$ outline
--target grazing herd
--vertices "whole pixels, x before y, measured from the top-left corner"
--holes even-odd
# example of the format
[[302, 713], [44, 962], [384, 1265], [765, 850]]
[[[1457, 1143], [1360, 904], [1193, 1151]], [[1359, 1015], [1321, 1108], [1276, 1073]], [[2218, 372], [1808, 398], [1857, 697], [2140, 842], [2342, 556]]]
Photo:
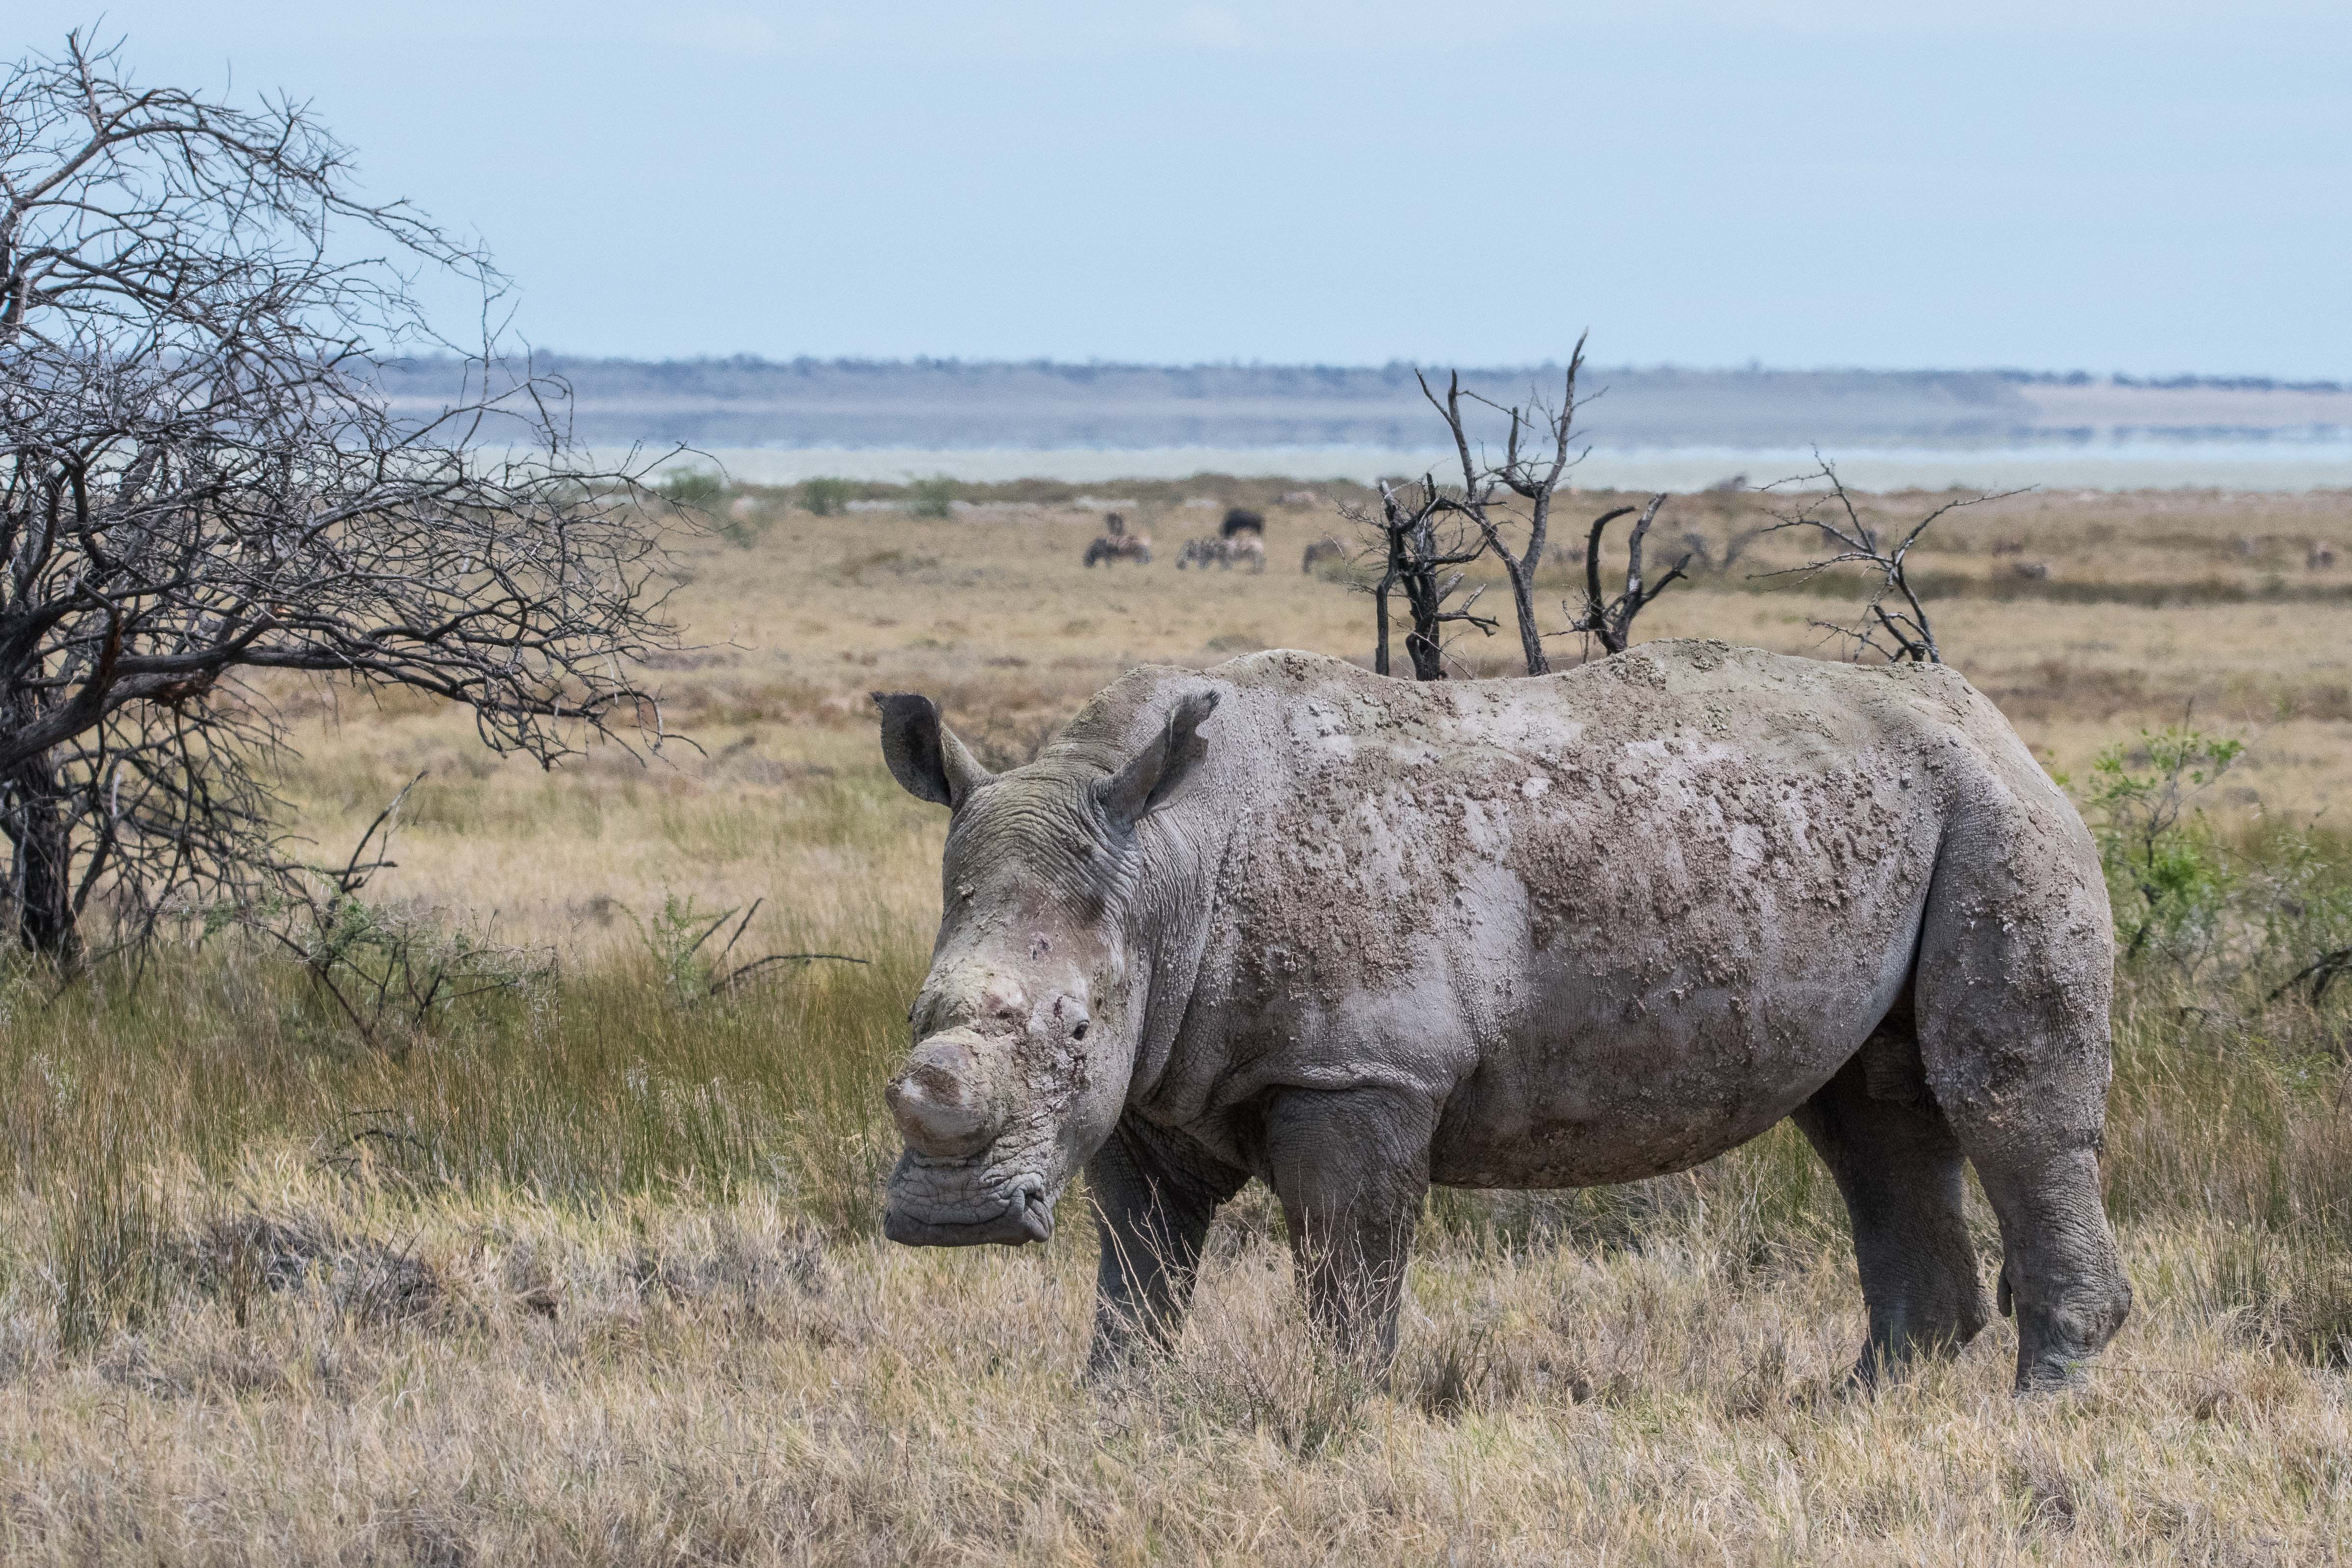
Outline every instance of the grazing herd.
[[[1235, 506], [1226, 511], [1218, 534], [1186, 540], [1176, 558], [1178, 570], [1220, 568], [1229, 570], [1241, 564], [1255, 574], [1265, 570], [1265, 520], [1261, 513]], [[1106, 515], [1104, 532], [1089, 543], [1083, 558], [1086, 567], [1122, 561], [1146, 566], [1152, 560], [1150, 537], [1129, 530], [1122, 515], [1115, 512]], [[1310, 571], [1327, 546], [1334, 553], [1343, 547], [1328, 537], [1309, 547], [1306, 567]]]
[[[1255, 574], [1266, 569], [1264, 516], [1255, 511], [1235, 506], [1226, 511], [1218, 534], [1187, 539], [1176, 558], [1177, 570], [1245, 567]], [[1084, 565], [1126, 561], [1140, 566], [1152, 561], [1150, 536], [1129, 530], [1121, 513], [1107, 513], [1103, 533], [1089, 543], [1084, 554]], [[1300, 571], [1310, 576], [1326, 564], [1345, 562], [1351, 549], [1342, 538], [1327, 532], [1304, 547]], [[2311, 540], [2305, 551], [2305, 568], [2315, 571], [2333, 570], [2338, 560], [2336, 546], [2325, 540]], [[2007, 575], [2022, 581], [2048, 580], [2053, 570], [2046, 561], [2013, 559], [2007, 564]], [[2022, 538], [2001, 538], [1990, 546], [1995, 558], [2022, 556], [2029, 547]], [[1685, 544], [1704, 566], [1714, 566], [1706, 538], [1695, 532], [1685, 535]], [[1719, 566], [1728, 568], [1749, 541], [1765, 530], [1758, 528], [1735, 538]], [[1581, 565], [1582, 550], [1565, 544], [1554, 548], [1557, 563], [1570, 567]], [[2248, 558], [2258, 553], [2263, 542], [2249, 536], [2237, 540], [2236, 553]]]

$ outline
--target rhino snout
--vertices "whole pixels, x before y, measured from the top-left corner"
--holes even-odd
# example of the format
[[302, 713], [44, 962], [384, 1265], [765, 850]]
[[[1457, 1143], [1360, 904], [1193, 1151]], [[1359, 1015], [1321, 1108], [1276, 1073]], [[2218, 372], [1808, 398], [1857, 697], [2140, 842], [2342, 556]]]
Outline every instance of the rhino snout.
[[1003, 1129], [1005, 1120], [990, 1103], [979, 1067], [975, 1038], [958, 1030], [928, 1038], [915, 1048], [903, 1070], [885, 1089], [885, 1100], [908, 1148], [931, 1159], [970, 1157], [987, 1147]]

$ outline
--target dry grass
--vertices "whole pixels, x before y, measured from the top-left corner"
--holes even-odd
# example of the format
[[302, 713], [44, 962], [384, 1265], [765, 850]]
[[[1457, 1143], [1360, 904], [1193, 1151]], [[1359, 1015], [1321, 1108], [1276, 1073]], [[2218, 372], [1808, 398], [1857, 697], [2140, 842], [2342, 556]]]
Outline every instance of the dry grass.
[[[411, 774], [430, 768], [407, 813], [386, 897], [554, 945], [565, 977], [377, 1053], [280, 963], [232, 945], [170, 955], [135, 994], [114, 983], [49, 1000], [33, 977], [0, 981], [0, 1557], [9, 1562], [2335, 1562], [2352, 1525], [2352, 1113], [2338, 1005], [2263, 1004], [2258, 987], [2158, 974], [2127, 986], [2108, 1156], [2110, 1196], [2140, 1306], [2088, 1392], [2020, 1406], [2008, 1395], [2011, 1337], [2000, 1323], [1958, 1361], [1874, 1397], [1841, 1381], [1863, 1331], [1834, 1195], [1786, 1128], [1695, 1174], [1603, 1193], [1437, 1196], [1413, 1269], [1400, 1368], [1390, 1391], [1357, 1383], [1304, 1335], [1276, 1220], [1254, 1193], [1222, 1220], [1193, 1326], [1171, 1363], [1105, 1389], [1078, 1384], [1093, 1262], [1080, 1204], [1049, 1249], [919, 1254], [876, 1239], [877, 1181], [891, 1153], [877, 1095], [935, 915], [940, 821], [880, 774], [862, 695], [873, 686], [919, 687], [999, 759], [1013, 759], [1123, 665], [1276, 644], [1362, 654], [1366, 608], [1339, 585], [1299, 576], [1297, 552], [1321, 525], [1277, 509], [1265, 578], [1176, 573], [1168, 561], [1215, 513], [1163, 500], [1139, 509], [1161, 561], [1143, 570], [1081, 568], [1096, 518], [1055, 512], [939, 521], [781, 513], [750, 548], [695, 546], [678, 601], [707, 647], [664, 674], [706, 752], [644, 768], [611, 752], [546, 776], [473, 749], [461, 722], [414, 704], [310, 720], [289, 784], [307, 830], [342, 843]], [[2352, 775], [2352, 567], [2309, 571], [2302, 553], [2322, 537], [2352, 562], [2352, 508], [2341, 497], [2028, 497], [1971, 517], [1926, 562], [1946, 585], [1939, 624], [1955, 662], [1992, 692], [2063, 769], [2080, 772], [2102, 745], [2194, 711], [2255, 743], [2229, 788], [2253, 791], [2272, 821], [2340, 808]], [[817, 965], [741, 996], [699, 998], [667, 983], [645, 926], [668, 897], [714, 909], [765, 897], [750, 951], [823, 949], [864, 955], [871, 967]], [[1801, 651], [1825, 602], [1757, 591], [1737, 576], [1675, 591], [1643, 623], [1650, 635], [1703, 632]], [[2028, 582], [1995, 543], [2023, 539], [2052, 574]], [[1705, 530], [1740, 527], [1738, 502], [1687, 507]], [[2231, 831], [2256, 800], [2215, 802]]]

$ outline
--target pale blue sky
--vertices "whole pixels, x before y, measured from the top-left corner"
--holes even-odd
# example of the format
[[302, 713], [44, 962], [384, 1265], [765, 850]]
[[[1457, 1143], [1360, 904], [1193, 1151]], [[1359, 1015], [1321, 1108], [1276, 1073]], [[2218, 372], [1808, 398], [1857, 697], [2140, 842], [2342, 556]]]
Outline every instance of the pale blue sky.
[[[1499, 363], [1557, 358], [1586, 323], [1603, 363], [2041, 367], [2352, 378], [2352, 5], [2292, 0], [2003, 0], [1907, 8], [1890, 0], [1684, 0], [1656, 4], [1066, 4], [673, 5], [113, 0], [101, 15], [143, 78], [304, 95], [361, 153], [367, 181], [484, 236], [523, 287], [519, 327], [548, 349], [656, 357], [712, 353]], [[15, 0], [13, 39], [54, 42], [97, 8]]]

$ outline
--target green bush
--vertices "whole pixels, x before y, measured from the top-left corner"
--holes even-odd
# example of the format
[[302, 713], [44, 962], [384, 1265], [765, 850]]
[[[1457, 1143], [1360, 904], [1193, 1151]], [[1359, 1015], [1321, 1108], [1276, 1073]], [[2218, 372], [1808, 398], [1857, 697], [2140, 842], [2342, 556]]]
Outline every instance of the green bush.
[[943, 475], [910, 480], [908, 486], [914, 516], [931, 518], [944, 518], [950, 515], [951, 504], [957, 497], [958, 485]]
[[729, 486], [721, 475], [707, 470], [688, 469], [671, 474], [660, 482], [657, 489], [663, 497], [676, 507], [706, 511], [715, 508], [726, 497]]
[[833, 476], [812, 476], [800, 485], [800, 503], [806, 510], [819, 517], [832, 516], [845, 511], [850, 499], [853, 485], [848, 479]]
[[2293, 991], [2301, 993], [2317, 1021], [2336, 981], [2352, 975], [2352, 845], [2340, 831], [2269, 815], [2257, 807], [2252, 821], [2224, 834], [2195, 803], [2239, 759], [2244, 746], [2178, 725], [2108, 748], [2097, 758], [2081, 802], [2101, 855], [2113, 910], [2127, 1007], [2133, 995], [2180, 1015], [2233, 1018], [2240, 1028]]
[[2160, 953], [2192, 964], [2221, 939], [2223, 913], [2236, 877], [2195, 799], [2215, 782], [2242, 753], [2243, 744], [2174, 725], [2159, 732], [2143, 731], [2136, 746], [2112, 745], [2095, 759], [2084, 810], [2099, 846], [2125, 962]]

